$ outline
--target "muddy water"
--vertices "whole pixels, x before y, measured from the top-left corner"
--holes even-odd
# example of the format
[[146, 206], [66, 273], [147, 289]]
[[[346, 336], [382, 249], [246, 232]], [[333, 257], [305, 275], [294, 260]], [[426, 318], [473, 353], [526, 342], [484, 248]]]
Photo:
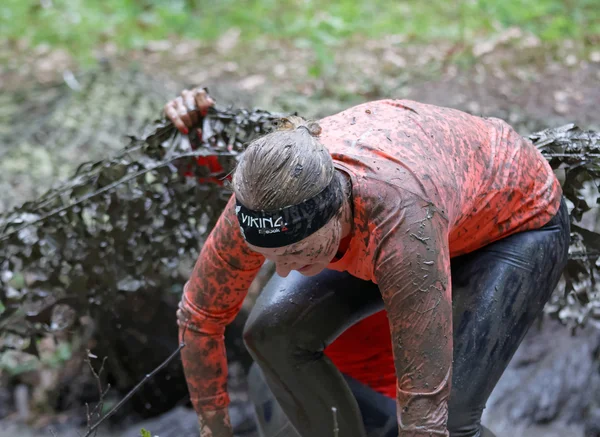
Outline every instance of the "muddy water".
[[[484, 421], [498, 437], [584, 437], [584, 433], [582, 427], [559, 425], [535, 426], [515, 426], [513, 422], [509, 419], [495, 418], [488, 414], [484, 414]], [[0, 437], [52, 437], [52, 433], [48, 430], [32, 430], [23, 426], [7, 423], [0, 420]], [[156, 430], [156, 428], [143, 423], [121, 431], [111, 430], [105, 430], [98, 433], [98, 437], [132, 437], [139, 436], [139, 430], [145, 426], [151, 431]], [[81, 429], [78, 434], [76, 430], [72, 429], [62, 432], [57, 432], [56, 437], [79, 437], [85, 434]], [[184, 437], [177, 430], [175, 434], [153, 433], [159, 437]], [[189, 422], [195, 422], [195, 414], [190, 411], [187, 413]], [[254, 434], [246, 434], [242, 437], [258, 437]], [[189, 434], [190, 437], [196, 434]]]
[[[85, 430], [77, 430], [73, 429], [62, 431], [58, 431], [54, 430], [55, 434], [49, 429], [35, 430], [19, 424], [5, 421], [0, 421], [0, 437], [80, 437], [85, 434]], [[103, 432], [98, 432], [97, 437], [121, 437], [107, 431]]]
[[[569, 418], [577, 418], [586, 407], [587, 391], [594, 392], [596, 386], [595, 365], [591, 357], [600, 341], [597, 331], [591, 328], [581, 332], [578, 336], [571, 337], [570, 332], [558, 324], [546, 321], [541, 330], [531, 329], [519, 350], [498, 383], [488, 402], [488, 407], [483, 414], [483, 422], [499, 437], [585, 437], [582, 425], [567, 425]], [[194, 412], [179, 406], [159, 417], [117, 430], [103, 429], [98, 433], [98, 437], [139, 437], [141, 427], [149, 430], [155, 437], [197, 437], [197, 420]], [[0, 420], [0, 437], [54, 437], [48, 429], [33, 430], [6, 420]], [[246, 406], [245, 386], [241, 379], [230, 385], [232, 400]], [[558, 402], [555, 416], [543, 416], [555, 422], [544, 425], [527, 425], [525, 421], [544, 412], [553, 411], [552, 402]], [[56, 428], [56, 437], [81, 437], [86, 430], [76, 430], [64, 425]], [[552, 388], [556, 381], [560, 382], [560, 394]], [[249, 433], [235, 437], [258, 437]], [[582, 397], [582, 403], [574, 402], [576, 397]]]
[[490, 429], [495, 433], [497, 437], [585, 437], [583, 429], [577, 426], [552, 425], [544, 426], [521, 426], [515, 427], [509, 420], [503, 419], [505, 420], [498, 420], [489, 424]]

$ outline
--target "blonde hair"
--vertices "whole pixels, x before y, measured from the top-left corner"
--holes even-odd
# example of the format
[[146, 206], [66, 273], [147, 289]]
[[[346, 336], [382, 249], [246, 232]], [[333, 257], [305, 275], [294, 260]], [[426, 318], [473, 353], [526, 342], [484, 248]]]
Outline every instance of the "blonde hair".
[[308, 122], [298, 116], [291, 116], [280, 120], [275, 131], [253, 141], [244, 152], [233, 174], [232, 183], [236, 197], [245, 207], [256, 210], [273, 210], [297, 204], [317, 194], [328, 185], [334, 175], [335, 171], [330, 153], [318, 140], [322, 128], [315, 122]]

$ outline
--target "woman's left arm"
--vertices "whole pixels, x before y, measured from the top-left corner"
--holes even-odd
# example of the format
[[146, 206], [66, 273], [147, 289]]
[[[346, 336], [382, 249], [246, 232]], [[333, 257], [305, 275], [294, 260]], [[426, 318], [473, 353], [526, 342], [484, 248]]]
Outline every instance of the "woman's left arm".
[[397, 381], [399, 437], [448, 436], [447, 424], [453, 352], [451, 287], [450, 278], [450, 259], [448, 245], [448, 221], [440, 211], [430, 203], [416, 197], [406, 202], [397, 214], [390, 214], [379, 229], [379, 249], [375, 266], [375, 276], [382, 294], [390, 323]]

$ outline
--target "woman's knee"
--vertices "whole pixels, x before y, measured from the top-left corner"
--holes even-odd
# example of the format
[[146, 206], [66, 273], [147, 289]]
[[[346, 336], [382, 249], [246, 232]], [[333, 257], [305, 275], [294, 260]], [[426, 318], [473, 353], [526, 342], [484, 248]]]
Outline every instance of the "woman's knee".
[[263, 313], [248, 321], [245, 327], [243, 336], [246, 347], [256, 362], [268, 361], [273, 368], [276, 363], [293, 363], [298, 364], [319, 359], [323, 356], [324, 343], [318, 338], [318, 334], [298, 328], [290, 321], [286, 321], [271, 314]]
[[245, 326], [243, 333], [243, 339], [247, 349], [255, 359], [261, 356], [268, 356], [276, 348], [280, 347], [286, 343], [284, 339], [287, 335], [286, 323], [281, 323], [279, 318], [269, 312], [262, 312], [254, 317], [249, 318]]
[[296, 274], [286, 278], [282, 278], [275, 275], [268, 281], [249, 316], [244, 329], [243, 336], [246, 347], [252, 355], [263, 355], [268, 354], [275, 349], [286, 346], [289, 341], [295, 321], [303, 304], [302, 299], [297, 297], [303, 278], [298, 278]]

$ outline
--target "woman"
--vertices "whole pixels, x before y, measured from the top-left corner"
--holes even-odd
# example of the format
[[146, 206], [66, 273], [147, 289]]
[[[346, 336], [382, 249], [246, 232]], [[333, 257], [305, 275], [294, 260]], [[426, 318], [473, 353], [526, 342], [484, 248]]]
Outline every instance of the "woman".
[[[178, 318], [187, 346], [181, 351], [192, 400], [199, 415], [202, 436], [232, 436], [227, 414], [226, 365], [222, 336], [225, 327], [239, 311], [248, 287], [266, 257], [276, 263], [277, 275], [267, 284], [248, 319], [244, 341], [281, 406], [301, 436], [333, 436], [334, 423], [341, 437], [366, 436], [356, 400], [340, 372], [322, 351], [348, 327], [384, 308], [388, 317], [397, 380], [396, 395], [399, 436], [492, 436], [479, 422], [486, 401], [530, 325], [538, 317], [556, 285], [567, 260], [569, 237], [568, 213], [559, 184], [543, 156], [501, 119], [474, 117], [459, 111], [410, 101], [384, 100], [362, 104], [311, 124], [293, 116], [283, 121], [282, 128], [250, 143], [231, 179], [235, 191], [203, 248], [191, 278], [185, 286]], [[197, 122], [196, 107], [204, 113], [213, 101], [196, 89], [167, 104], [164, 111], [183, 133]]]

